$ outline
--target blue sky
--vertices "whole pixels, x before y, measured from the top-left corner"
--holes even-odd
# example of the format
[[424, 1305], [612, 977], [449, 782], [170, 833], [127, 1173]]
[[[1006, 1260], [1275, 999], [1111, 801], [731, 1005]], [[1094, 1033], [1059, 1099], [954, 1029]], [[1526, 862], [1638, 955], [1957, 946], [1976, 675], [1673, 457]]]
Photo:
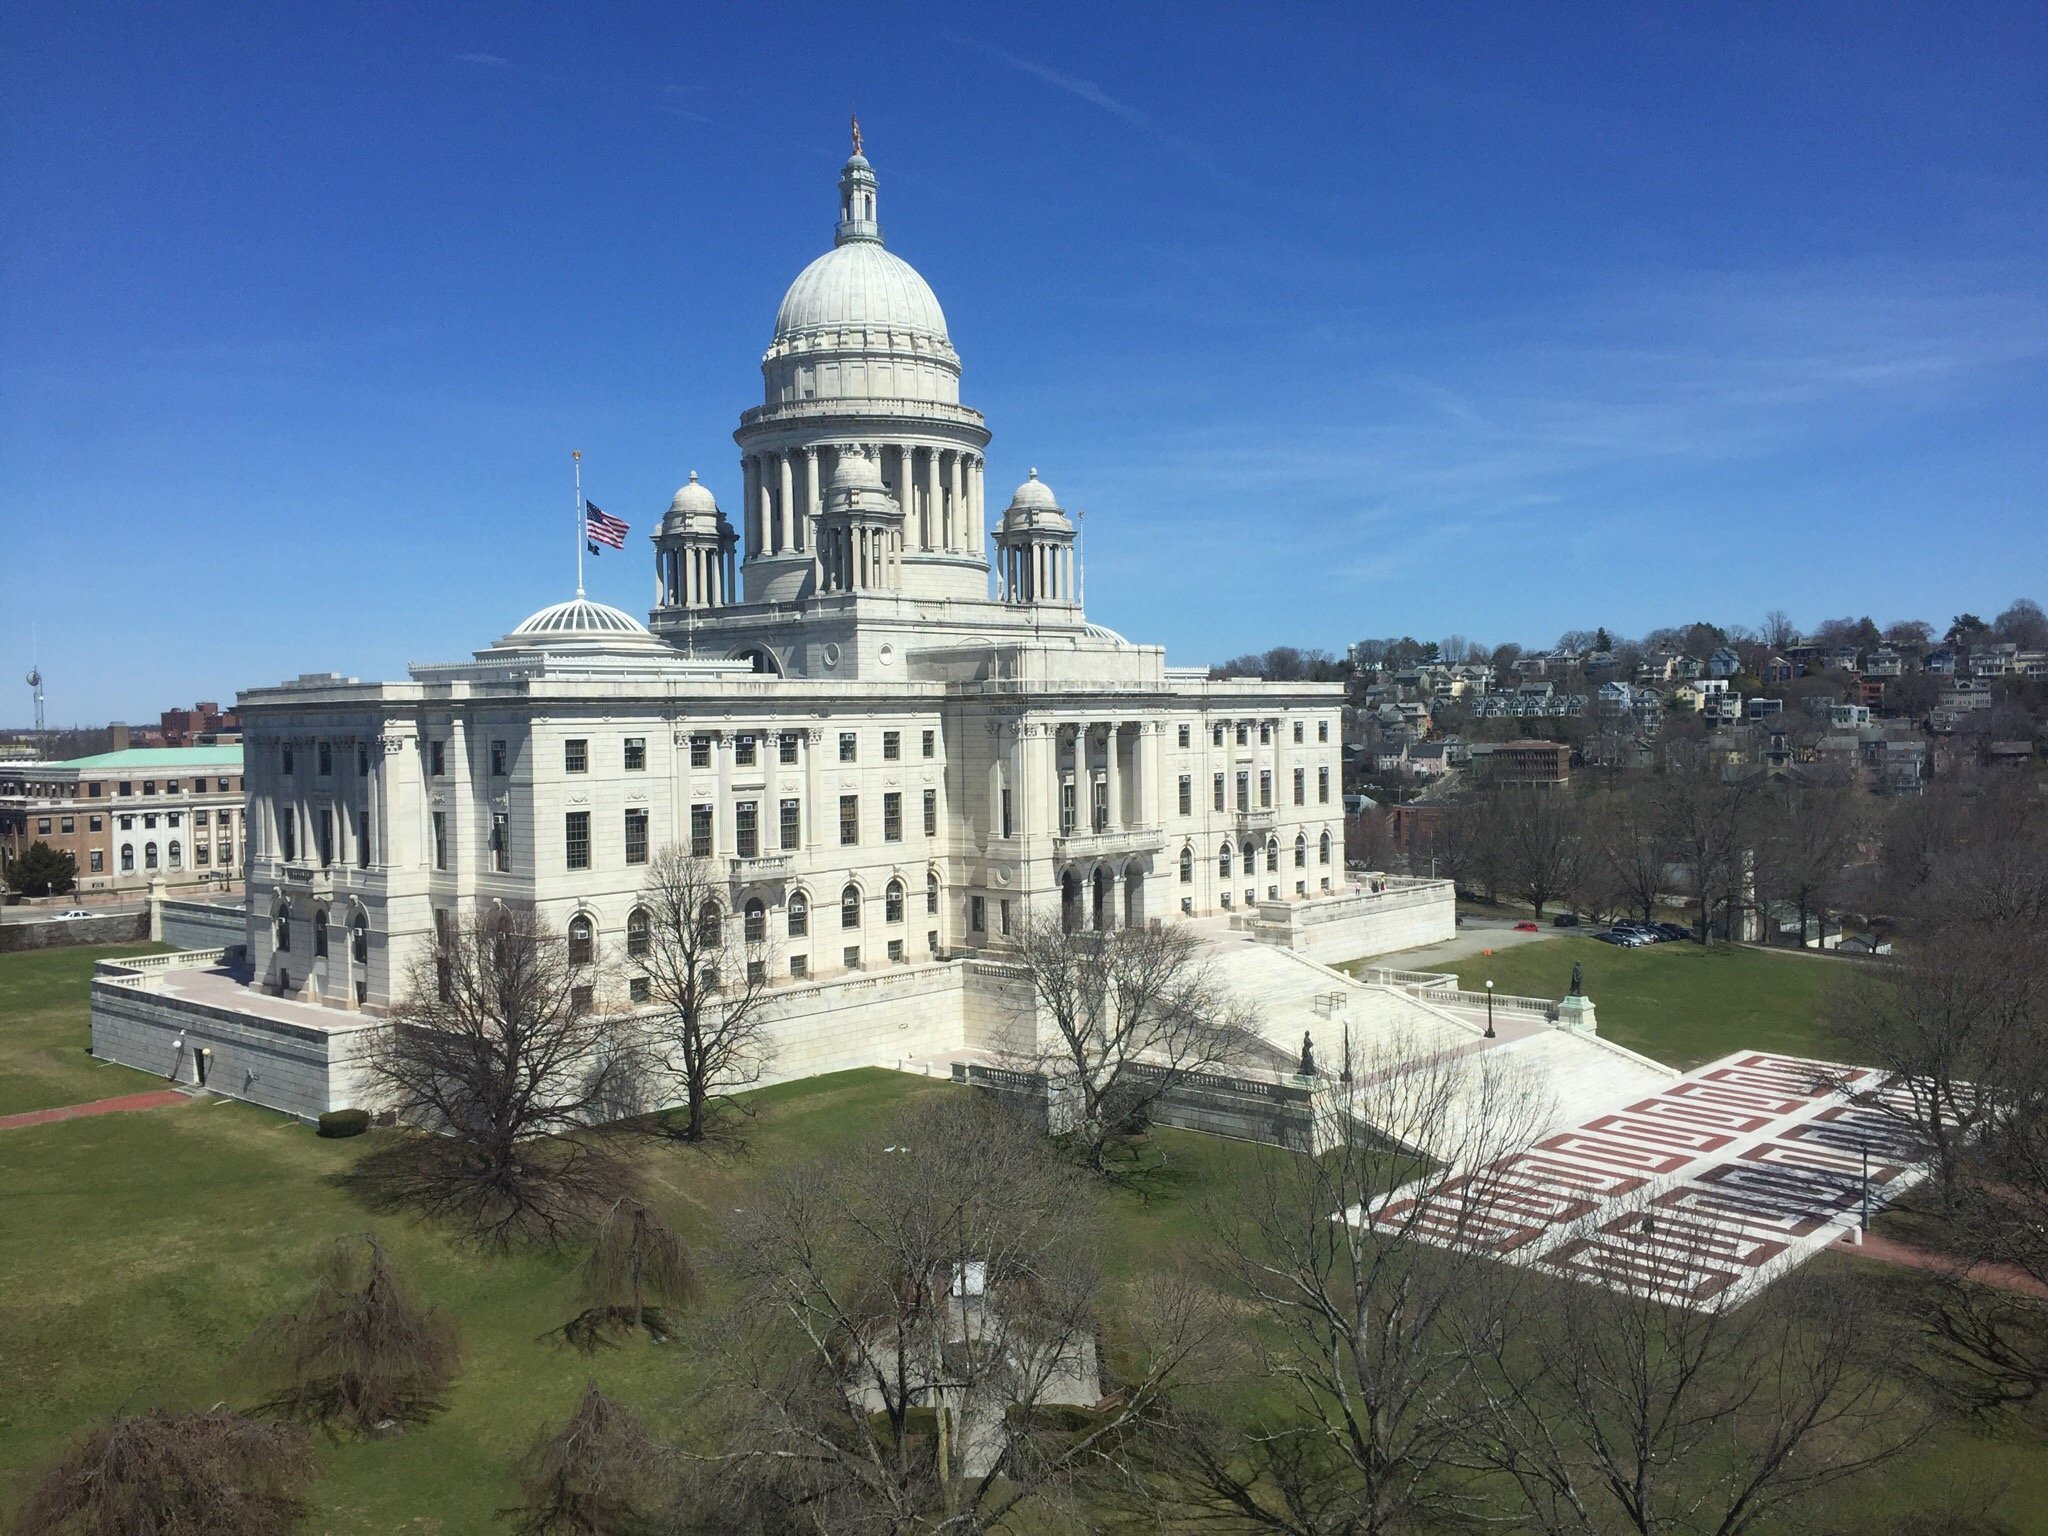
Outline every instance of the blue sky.
[[[12, 6], [0, 46], [0, 646], [17, 679], [37, 626], [54, 722], [130, 717], [314, 669], [382, 676], [465, 654], [573, 586], [569, 449], [582, 448], [590, 497], [635, 525], [630, 555], [596, 562], [593, 594], [643, 612], [652, 586], [643, 536], [691, 468], [735, 503], [737, 413], [760, 400], [758, 364], [783, 287], [829, 240], [848, 111], [859, 110], [879, 177], [885, 238], [934, 284], [965, 363], [964, 398], [988, 414], [991, 507], [1034, 466], [1086, 520], [1090, 616], [1196, 663], [1278, 643], [1330, 646], [1389, 632], [1545, 643], [1567, 628], [1858, 614], [1937, 619], [2048, 589], [2048, 9], [1961, 5], [989, 7], [87, 6]], [[20, 682], [0, 693], [0, 721], [28, 716]]]

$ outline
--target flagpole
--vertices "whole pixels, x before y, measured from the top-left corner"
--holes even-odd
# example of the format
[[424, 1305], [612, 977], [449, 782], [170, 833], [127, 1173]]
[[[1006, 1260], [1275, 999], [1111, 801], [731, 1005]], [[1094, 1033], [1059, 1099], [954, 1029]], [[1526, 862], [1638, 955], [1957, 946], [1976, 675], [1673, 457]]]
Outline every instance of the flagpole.
[[571, 452], [575, 468], [575, 503], [577, 582], [576, 596], [579, 600], [585, 596], [584, 576], [585, 521], [580, 483], [580, 449]]

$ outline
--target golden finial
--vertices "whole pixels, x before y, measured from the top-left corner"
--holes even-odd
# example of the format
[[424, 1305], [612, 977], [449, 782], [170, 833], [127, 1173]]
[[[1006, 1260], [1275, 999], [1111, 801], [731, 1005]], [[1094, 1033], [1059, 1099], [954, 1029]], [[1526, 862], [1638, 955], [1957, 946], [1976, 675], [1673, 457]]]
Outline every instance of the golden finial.
[[853, 114], [851, 121], [852, 149], [854, 156], [858, 157], [863, 154], [863, 140], [857, 114]]

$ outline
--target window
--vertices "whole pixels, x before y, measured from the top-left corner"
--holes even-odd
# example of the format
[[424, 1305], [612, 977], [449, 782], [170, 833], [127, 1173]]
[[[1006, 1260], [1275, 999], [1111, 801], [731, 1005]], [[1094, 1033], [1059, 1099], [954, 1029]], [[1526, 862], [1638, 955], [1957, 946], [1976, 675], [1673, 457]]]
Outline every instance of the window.
[[1227, 878], [1231, 876], [1233, 871], [1233, 853], [1232, 846], [1227, 842], [1220, 847], [1218, 862], [1218, 871], [1220, 876]]
[[892, 879], [885, 890], [885, 922], [892, 924], [901, 923], [904, 919], [906, 894], [903, 882], [899, 879]]
[[1298, 719], [1292, 722], [1292, 739], [1295, 744], [1303, 744], [1305, 732], [1305, 723]]
[[924, 759], [931, 759], [935, 757], [936, 745], [936, 731], [931, 729], [924, 729], [921, 734], [921, 754]]
[[[356, 750], [356, 773], [359, 778], [366, 778], [369, 773], [369, 757], [367, 747], [359, 745]], [[216, 781], [219, 792], [226, 792], [230, 786], [227, 778], [221, 778]]]
[[1319, 848], [1319, 863], [1325, 865], [1330, 863], [1332, 843], [1331, 837], [1328, 831], [1321, 833]]
[[121, 815], [118, 820], [119, 830], [128, 831], [133, 829], [135, 819], [134, 815]]
[[706, 768], [710, 766], [711, 738], [707, 733], [692, 734], [689, 745], [689, 765], [694, 768]]
[[594, 1004], [594, 988], [588, 984], [573, 986], [570, 990], [570, 1005], [576, 1014], [587, 1014], [592, 1011]]
[[351, 958], [358, 964], [366, 964], [368, 947], [368, 920], [366, 915], [359, 907], [352, 915], [350, 927], [350, 938]]
[[838, 760], [843, 763], [851, 763], [857, 761], [856, 732], [841, 732], [838, 739]]
[[793, 732], [783, 732], [778, 739], [779, 760], [784, 765], [795, 765], [798, 761], [798, 750], [799, 736]]
[[808, 933], [808, 897], [801, 889], [790, 894], [787, 905], [787, 933], [792, 938], [806, 937]]
[[1261, 808], [1271, 808], [1273, 801], [1273, 794], [1272, 771], [1268, 769], [1262, 769], [1259, 776], [1259, 802]]
[[179, 840], [174, 839], [169, 841], [167, 848], [168, 868], [174, 871], [182, 869], [182, 859], [181, 844]]
[[977, 932], [986, 932], [985, 898], [978, 894], [970, 897], [970, 930]]
[[930, 871], [927, 876], [926, 889], [926, 915], [938, 915], [940, 908], [940, 894], [941, 890], [939, 877], [936, 871]]
[[509, 813], [497, 812], [492, 814], [491, 850], [493, 870], [502, 873], [509, 872], [510, 867], [509, 852]]
[[289, 953], [291, 948], [291, 932], [290, 909], [288, 903], [280, 903], [275, 911], [273, 925], [273, 946], [275, 951], [281, 953]]
[[734, 739], [734, 755], [736, 765], [750, 767], [756, 765], [757, 755], [757, 738], [751, 733], [737, 735]]
[[89, 870], [93, 873], [101, 873], [104, 869], [104, 855], [102, 850], [94, 849], [89, 852]]
[[1317, 738], [1319, 743], [1327, 743], [1329, 739], [1329, 722], [1321, 719], [1318, 723], [1318, 734]]
[[172, 812], [166, 815], [165, 820], [167, 827], [176, 828], [182, 824], [182, 813]]
[[750, 800], [735, 802], [734, 811], [735, 853], [742, 858], [755, 858], [759, 856], [758, 801]]
[[591, 865], [590, 814], [587, 810], [565, 813], [565, 860], [567, 868], [573, 870], [588, 870]]
[[1294, 865], [1298, 868], [1305, 868], [1307, 863], [1307, 842], [1305, 834], [1298, 833], [1294, 846]]
[[210, 862], [210, 848], [205, 842], [195, 843], [194, 854], [194, 862], [196, 867], [207, 867]]
[[[1241, 848], [1243, 873], [1249, 877], [1257, 872], [1257, 862], [1258, 848], [1254, 842], [1246, 841]], [[1251, 900], [1254, 893], [1246, 892], [1246, 899]]]
[[859, 804], [857, 795], [840, 795], [839, 802], [840, 842], [844, 846], [857, 844], [859, 840]]
[[[292, 776], [295, 772], [295, 756], [293, 747], [285, 745], [280, 747], [280, 771], [283, 776]], [[121, 791], [124, 795], [129, 793], [129, 786], [124, 782]]]
[[1250, 808], [1249, 791], [1249, 771], [1238, 771], [1235, 776], [1236, 806], [1241, 811]]
[[1191, 725], [1183, 723], [1178, 726], [1177, 742], [1179, 747], [1183, 749], [1189, 748], [1191, 744]]
[[888, 960], [892, 963], [901, 963], [904, 958], [904, 945], [902, 939], [890, 939], [887, 943], [886, 950]]
[[103, 783], [96, 781], [88, 784], [88, 798], [103, 798]]
[[627, 808], [624, 813], [624, 862], [629, 865], [647, 864], [649, 853], [649, 813], [645, 807]]
[[1281, 851], [1277, 838], [1269, 838], [1266, 849], [1266, 868], [1268, 873], [1276, 872], [1280, 866]]
[[843, 888], [840, 905], [842, 929], [858, 929], [861, 921], [861, 893], [856, 885], [850, 883]]
[[937, 795], [936, 789], [923, 790], [923, 824], [924, 836], [928, 838], [936, 837], [938, 828]]
[[565, 739], [564, 746], [564, 768], [567, 773], [581, 774], [588, 771], [588, 743], [586, 738]]
[[651, 997], [651, 988], [650, 979], [643, 975], [629, 977], [628, 986], [629, 1001], [636, 1003], [646, 1003]]
[[1212, 746], [1219, 747], [1224, 746], [1224, 739], [1225, 727], [1221, 722], [1212, 726]]
[[135, 868], [135, 851], [132, 845], [123, 845], [120, 851], [120, 865], [122, 873], [133, 873]]
[[144, 780], [142, 793], [146, 796], [152, 796], [156, 794], [157, 790], [157, 783], [153, 780]]
[[628, 916], [626, 924], [626, 954], [632, 958], [640, 958], [648, 955], [651, 945], [651, 918], [646, 909], [636, 907]]
[[886, 842], [901, 842], [903, 837], [902, 822], [902, 794], [896, 791], [888, 791], [883, 795], [883, 834]]
[[[444, 872], [448, 867], [448, 856], [446, 826], [446, 813], [437, 810], [431, 813], [433, 854], [434, 868]], [[323, 864], [327, 863], [323, 851]]]
[[851, 970], [856, 970], [860, 968], [860, 958], [861, 954], [859, 946], [846, 946], [842, 952], [842, 960], [844, 968]]
[[1184, 847], [1180, 854], [1179, 865], [1179, 875], [1181, 883], [1192, 884], [1194, 880], [1194, 856], [1192, 847]]
[[700, 906], [697, 919], [697, 941], [700, 946], [716, 946], [722, 939], [722, 910], [716, 900], [707, 899]]
[[766, 979], [766, 968], [764, 959], [749, 959], [746, 964], [746, 974], [749, 984], [756, 985], [764, 983]]
[[89, 831], [96, 833], [103, 831], [104, 827], [104, 818], [100, 815], [94, 815], [88, 818]]
[[1178, 777], [1178, 812], [1183, 817], [1192, 815], [1192, 776], [1183, 774]]
[[646, 767], [646, 739], [642, 737], [629, 737], [624, 740], [623, 759], [623, 766], [626, 771], [644, 771]]
[[884, 730], [882, 737], [882, 756], [885, 761], [898, 761], [901, 756], [901, 733], [897, 730]]
[[1270, 722], [1261, 722], [1259, 726], [1259, 740], [1262, 745], [1270, 744], [1272, 737], [1272, 728]]
[[429, 744], [429, 756], [430, 774], [436, 777], [445, 776], [446, 767], [445, 752], [445, 742], [433, 739]]
[[1226, 810], [1226, 777], [1224, 773], [1218, 772], [1213, 775], [1213, 803], [1215, 811], [1220, 812]]
[[502, 739], [492, 739], [489, 746], [489, 772], [492, 777], [506, 777], [508, 772], [508, 763], [507, 742]]
[[[332, 747], [330, 742], [324, 741], [317, 744], [316, 769], [317, 774], [324, 777], [331, 776], [333, 771]], [[198, 781], [198, 787], [203, 789], [203, 781]]]
[[690, 818], [690, 849], [692, 857], [703, 858], [710, 857], [713, 852], [713, 807], [708, 804], [700, 803], [692, 806]]
[[1060, 789], [1060, 830], [1063, 835], [1069, 835], [1074, 831], [1076, 820], [1076, 787], [1072, 777], [1062, 781]]
[[282, 859], [288, 863], [297, 861], [297, 811], [293, 806], [280, 807], [279, 827]]
[[1235, 741], [1238, 746], [1249, 745], [1249, 722], [1238, 722], [1235, 729]]
[[50, 835], [52, 831], [52, 817], [38, 817], [37, 822], [37, 835], [42, 836]]
[[760, 943], [766, 940], [766, 907], [758, 897], [747, 900], [743, 910], [743, 936], [747, 943]]
[[1299, 806], [1305, 804], [1305, 769], [1298, 767], [1293, 770], [1292, 782], [1293, 790], [1293, 804]]
[[329, 952], [329, 942], [327, 912], [324, 906], [316, 904], [312, 909], [311, 924], [313, 943], [313, 955], [317, 958], [325, 958]]
[[1008, 898], [1001, 898], [998, 903], [999, 913], [999, 930], [1004, 935], [1008, 935], [1012, 932], [1011, 919], [1012, 904]]
[[804, 955], [795, 955], [790, 958], [790, 974], [792, 978], [799, 979], [806, 978], [808, 973], [808, 957]]
[[1318, 802], [1328, 804], [1330, 797], [1330, 771], [1327, 765], [1318, 769]]

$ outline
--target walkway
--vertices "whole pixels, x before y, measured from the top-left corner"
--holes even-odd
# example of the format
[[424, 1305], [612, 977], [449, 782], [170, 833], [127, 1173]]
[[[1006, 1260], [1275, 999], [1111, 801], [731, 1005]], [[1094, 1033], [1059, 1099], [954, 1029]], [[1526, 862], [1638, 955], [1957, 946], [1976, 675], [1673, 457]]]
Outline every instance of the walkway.
[[1914, 1245], [1873, 1231], [1862, 1234], [1860, 1241], [1853, 1235], [1837, 1239], [1830, 1247], [1851, 1256], [1947, 1276], [1955, 1275], [1960, 1267], [1964, 1279], [1996, 1289], [2039, 1298], [2048, 1298], [2048, 1286], [2018, 1266], [1992, 1263], [1968, 1263], [1951, 1254]]
[[187, 1101], [189, 1095], [175, 1090], [154, 1090], [84, 1103], [4, 1116], [0, 1116], [0, 1130], [24, 1127], [89, 1116], [155, 1109]]

